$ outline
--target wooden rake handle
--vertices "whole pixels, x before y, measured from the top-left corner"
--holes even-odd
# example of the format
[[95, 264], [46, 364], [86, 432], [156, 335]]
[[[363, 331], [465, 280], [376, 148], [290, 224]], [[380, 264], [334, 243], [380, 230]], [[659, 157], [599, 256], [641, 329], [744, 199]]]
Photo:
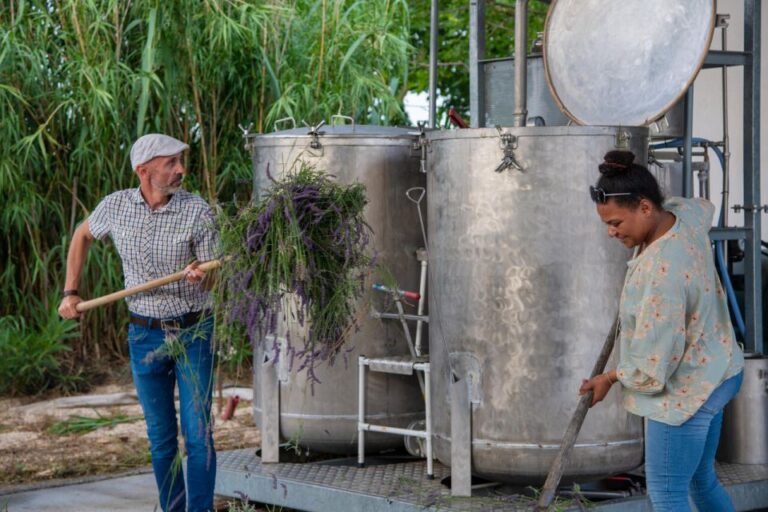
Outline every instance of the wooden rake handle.
[[[75, 309], [79, 312], [83, 312], [127, 297], [171, 283], [179, 281], [185, 277], [185, 272], [183, 270], [178, 272], [129, 288], [76, 304]], [[202, 263], [197, 268], [205, 272], [222, 266], [222, 260], [218, 259]]]
[[[536, 506], [536, 512], [542, 512], [547, 511], [554, 498], [558, 486], [565, 468], [569, 462], [576, 439], [582, 426], [593, 399], [593, 392], [591, 390], [581, 397], [564, 436], [558, 453], [552, 463], [546, 480]], [[591, 379], [603, 372], [614, 347], [619, 330], [619, 318], [617, 314], [597, 361], [592, 371]]]

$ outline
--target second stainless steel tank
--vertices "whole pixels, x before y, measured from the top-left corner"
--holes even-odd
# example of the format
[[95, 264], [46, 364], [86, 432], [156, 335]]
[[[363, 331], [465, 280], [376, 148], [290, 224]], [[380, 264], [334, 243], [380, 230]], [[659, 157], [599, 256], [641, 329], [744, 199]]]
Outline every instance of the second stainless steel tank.
[[[379, 267], [385, 269], [401, 288], [419, 289], [419, 265], [415, 257], [416, 250], [423, 245], [416, 206], [405, 195], [406, 189], [425, 186], [425, 175], [420, 172], [419, 153], [413, 146], [418, 137], [407, 129], [386, 127], [345, 125], [322, 127], [310, 134], [308, 129], [292, 129], [264, 135], [249, 135], [248, 143], [253, 159], [255, 194], [271, 185], [266, 171], [274, 177], [281, 177], [301, 160], [333, 175], [342, 183], [360, 182], [366, 186], [368, 202], [364, 216], [374, 232], [373, 246]], [[367, 311], [362, 311], [361, 328], [348, 342], [349, 353], [345, 348], [332, 367], [322, 363], [316, 372], [319, 381], [312, 390], [304, 372], [281, 372], [283, 379], [280, 385], [280, 436], [312, 450], [334, 453], [353, 453], [357, 450], [358, 355], [373, 357], [407, 355], [409, 351], [399, 323], [370, 319]], [[367, 419], [378, 424], [404, 427], [424, 416], [424, 404], [416, 377], [371, 372], [367, 380]], [[403, 439], [398, 436], [370, 433], [366, 437], [366, 450], [374, 452], [403, 446]], [[260, 346], [254, 355], [255, 419], [260, 425], [262, 409], [258, 390], [261, 386], [263, 353]], [[380, 307], [382, 302], [374, 297], [372, 306]]]
[[[577, 403], [580, 380], [589, 376], [616, 312], [629, 252], [607, 235], [587, 191], [599, 176], [597, 167], [605, 153], [617, 146], [628, 146], [642, 164], [647, 158], [648, 128], [576, 127], [533, 128], [471, 129], [428, 133], [428, 197], [430, 346], [436, 455], [441, 462], [450, 464], [451, 425], [448, 386], [454, 372], [460, 379], [469, 368], [479, 376], [472, 416], [472, 467], [475, 474], [495, 479], [524, 482], [539, 482], [545, 477]], [[564, 478], [600, 476], [631, 469], [641, 464], [643, 449], [641, 420], [623, 410], [618, 390], [612, 390], [605, 401], [589, 412]], [[522, 169], [510, 166], [500, 172], [494, 172], [505, 157], [513, 158]]]

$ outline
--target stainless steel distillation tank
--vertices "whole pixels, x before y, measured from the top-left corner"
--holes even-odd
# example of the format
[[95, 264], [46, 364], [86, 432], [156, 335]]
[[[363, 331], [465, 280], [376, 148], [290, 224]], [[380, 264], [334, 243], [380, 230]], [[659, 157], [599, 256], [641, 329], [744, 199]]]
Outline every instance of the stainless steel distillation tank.
[[[290, 129], [263, 135], [249, 135], [247, 144], [251, 151], [254, 173], [254, 194], [270, 186], [267, 170], [274, 177], [281, 176], [302, 160], [335, 176], [342, 183], [360, 182], [366, 186], [368, 202], [364, 216], [374, 232], [373, 248], [379, 266], [386, 269], [402, 288], [419, 289], [419, 265], [414, 254], [423, 244], [417, 209], [405, 194], [410, 187], [425, 187], [425, 176], [420, 170], [419, 152], [413, 148], [418, 137], [407, 129], [369, 126], [340, 125], [306, 129]], [[399, 322], [374, 320], [364, 310], [358, 331], [349, 341], [350, 352], [338, 357], [332, 367], [322, 364], [315, 372], [321, 383], [315, 383], [313, 392], [304, 372], [280, 371], [280, 435], [285, 440], [291, 440], [311, 450], [349, 455], [357, 450], [358, 356], [377, 357], [407, 355], [409, 351]], [[424, 404], [416, 377], [371, 372], [367, 380], [366, 416], [379, 424], [404, 427], [424, 416]], [[254, 354], [254, 385], [256, 390], [253, 410], [257, 424], [261, 425], [262, 407], [258, 391], [262, 385], [264, 349], [272, 351], [266, 344]], [[366, 449], [372, 452], [404, 446], [402, 437], [370, 433], [366, 437]], [[372, 306], [379, 309], [381, 305], [374, 296]]]
[[[648, 128], [556, 127], [482, 128], [428, 133], [428, 233], [430, 256], [429, 304], [435, 453], [441, 462], [450, 465], [451, 426], [448, 383], [474, 372], [477, 384], [469, 393], [472, 400], [472, 473], [493, 479], [529, 482], [544, 480], [577, 402], [577, 391], [582, 379], [588, 377], [613, 320], [629, 253], [615, 240], [609, 239], [587, 191], [598, 178], [597, 164], [606, 152], [626, 144], [642, 163], [647, 155]], [[634, 468], [642, 462], [642, 421], [623, 410], [619, 393], [615, 390], [587, 416], [565, 478], [605, 475]], [[495, 172], [506, 155], [519, 164]]]

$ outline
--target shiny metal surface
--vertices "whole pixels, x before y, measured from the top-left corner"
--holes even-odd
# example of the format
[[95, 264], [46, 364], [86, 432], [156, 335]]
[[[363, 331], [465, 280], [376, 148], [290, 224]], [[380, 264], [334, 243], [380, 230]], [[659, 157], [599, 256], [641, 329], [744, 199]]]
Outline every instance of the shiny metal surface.
[[[482, 62], [485, 97], [485, 110], [483, 114], [484, 126], [512, 126], [514, 122], [514, 75], [514, 59], [500, 59]], [[559, 108], [547, 85], [545, 76], [543, 59], [541, 55], [528, 55], [527, 60], [527, 115], [529, 119], [537, 117], [543, 118], [546, 126], [560, 126], [567, 125], [570, 120]]]
[[726, 407], [724, 414], [720, 445], [716, 456], [719, 461], [738, 464], [768, 464], [768, 357], [746, 357], [745, 362], [744, 378], [740, 392]]
[[[515, 142], [514, 154], [524, 171], [509, 168], [501, 173], [493, 172], [505, 155], [496, 129], [469, 129], [428, 133], [428, 206], [430, 255], [429, 310], [436, 457], [450, 465], [451, 427], [448, 386], [455, 376], [479, 383], [469, 393], [472, 404], [472, 472], [489, 478], [525, 482], [543, 482], [577, 402], [580, 381], [589, 375], [616, 312], [629, 252], [615, 240], [609, 239], [586, 190], [598, 179], [597, 165], [618, 140], [626, 142], [641, 162], [647, 158], [647, 128], [581, 127], [503, 128]], [[639, 419], [623, 410], [618, 389], [612, 390], [606, 401], [589, 412], [564, 478], [606, 475], [635, 467], [642, 461], [642, 426]], [[615, 352], [608, 367], [615, 364]]]
[[[283, 175], [301, 159], [327, 171], [343, 183], [361, 182], [366, 186], [369, 203], [366, 208], [366, 218], [374, 232], [373, 248], [376, 252], [378, 264], [389, 270], [402, 289], [418, 289], [420, 265], [415, 256], [416, 250], [423, 245], [416, 206], [404, 194], [410, 187], [425, 187], [425, 176], [420, 171], [419, 152], [411, 147], [418, 137], [401, 128], [344, 125], [320, 127], [316, 136], [307, 135], [307, 129], [287, 130], [270, 134], [249, 136], [247, 144], [251, 151], [254, 171], [254, 194], [269, 186], [266, 170], [274, 177]], [[399, 321], [370, 319], [367, 304], [361, 314], [361, 329], [349, 340], [351, 351], [339, 357], [331, 367], [324, 365], [315, 371], [321, 383], [315, 384], [313, 392], [304, 372], [280, 371], [280, 434], [283, 439], [293, 441], [312, 450], [334, 453], [355, 453], [357, 448], [357, 397], [358, 387], [357, 356], [378, 357], [407, 355], [409, 351]], [[424, 406], [416, 376], [373, 373], [368, 377], [366, 418], [375, 423], [406, 428], [413, 421], [424, 417]], [[372, 452], [403, 446], [402, 437], [375, 433], [366, 435], [366, 449]], [[265, 373], [261, 364], [265, 355], [260, 347], [254, 355], [254, 417], [261, 424], [261, 404], [258, 391]], [[373, 307], [381, 311], [383, 296], [372, 296]], [[271, 354], [271, 343], [266, 347]]]
[[715, 14], [714, 0], [557, 0], [552, 2], [545, 25], [544, 54], [548, 81], [558, 102], [569, 117], [579, 124], [636, 126], [647, 125], [662, 115], [683, 95], [696, 76], [708, 52], [714, 28]]

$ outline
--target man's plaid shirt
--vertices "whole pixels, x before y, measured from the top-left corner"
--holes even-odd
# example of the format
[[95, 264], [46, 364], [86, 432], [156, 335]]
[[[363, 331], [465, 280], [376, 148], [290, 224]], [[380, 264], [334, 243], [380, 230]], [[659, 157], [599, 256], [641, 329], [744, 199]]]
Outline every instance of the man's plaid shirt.
[[[88, 218], [89, 228], [95, 238], [101, 240], [111, 235], [122, 261], [126, 287], [132, 287], [181, 270], [193, 260], [206, 261], [217, 258], [219, 242], [212, 210], [203, 199], [184, 190], [177, 190], [166, 205], [156, 210], [151, 210], [141, 194], [140, 188], [117, 191], [103, 199]], [[145, 316], [168, 319], [204, 309], [209, 299], [209, 293], [198, 284], [191, 284], [184, 279], [176, 282], [126, 298], [130, 312]]]

